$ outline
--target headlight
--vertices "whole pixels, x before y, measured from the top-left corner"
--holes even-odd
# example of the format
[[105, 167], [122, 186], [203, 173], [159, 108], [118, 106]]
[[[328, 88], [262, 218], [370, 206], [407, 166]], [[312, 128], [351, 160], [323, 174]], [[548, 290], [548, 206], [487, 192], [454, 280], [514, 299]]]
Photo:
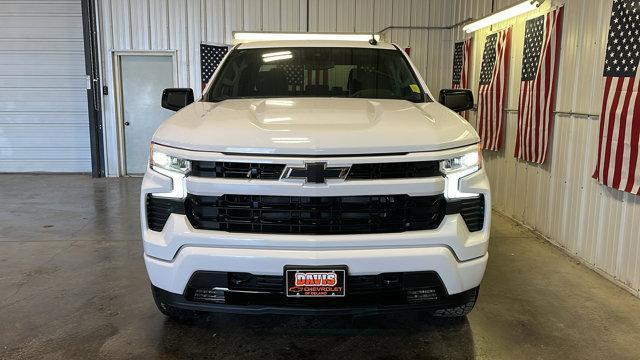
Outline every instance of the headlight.
[[151, 169], [169, 177], [172, 179], [172, 191], [165, 193], [154, 193], [153, 195], [158, 197], [179, 198], [184, 198], [186, 195], [186, 189], [185, 178], [191, 169], [191, 165], [190, 161], [170, 155], [154, 149], [153, 142], [150, 147], [149, 165]]
[[190, 171], [191, 167], [190, 161], [176, 157], [154, 150], [153, 144], [151, 144], [150, 153], [150, 157], [149, 164], [152, 169], [156, 170], [161, 169], [182, 174], [186, 174]]
[[449, 199], [464, 198], [479, 196], [475, 193], [464, 193], [459, 190], [459, 180], [464, 177], [476, 172], [479, 171], [482, 166], [482, 149], [480, 144], [478, 144], [478, 149], [454, 158], [444, 160], [440, 162], [440, 170], [445, 176], [445, 197]]

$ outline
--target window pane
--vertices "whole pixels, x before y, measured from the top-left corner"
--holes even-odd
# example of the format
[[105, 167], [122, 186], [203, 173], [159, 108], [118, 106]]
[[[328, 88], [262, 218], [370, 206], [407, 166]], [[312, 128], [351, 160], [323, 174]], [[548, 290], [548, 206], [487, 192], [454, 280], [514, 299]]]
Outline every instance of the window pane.
[[270, 49], [250, 49], [233, 51], [225, 62], [211, 89], [205, 98], [209, 101], [219, 101], [231, 98], [291, 97], [339, 97], [401, 99], [413, 101], [424, 101], [423, 93], [407, 62], [398, 50], [355, 48], [274, 48]]

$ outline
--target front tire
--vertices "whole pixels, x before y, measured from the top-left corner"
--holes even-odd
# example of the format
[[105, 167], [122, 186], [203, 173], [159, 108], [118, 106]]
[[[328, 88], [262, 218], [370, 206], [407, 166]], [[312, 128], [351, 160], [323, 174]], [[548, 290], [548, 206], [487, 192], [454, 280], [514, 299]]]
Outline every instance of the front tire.
[[479, 287], [469, 290], [468, 296], [468, 300], [465, 304], [457, 306], [435, 310], [432, 314], [433, 317], [442, 318], [460, 318], [464, 317], [470, 313], [474, 307], [477, 300], [479, 291]]
[[178, 322], [191, 322], [195, 320], [199, 317], [199, 312], [195, 311], [178, 308], [163, 302], [158, 293], [158, 289], [152, 286], [152, 291], [154, 302], [159, 311], [166, 316]]

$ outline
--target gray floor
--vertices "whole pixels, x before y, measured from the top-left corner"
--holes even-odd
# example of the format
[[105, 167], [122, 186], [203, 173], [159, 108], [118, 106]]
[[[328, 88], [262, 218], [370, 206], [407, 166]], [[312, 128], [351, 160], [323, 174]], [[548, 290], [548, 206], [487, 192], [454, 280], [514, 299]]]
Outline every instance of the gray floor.
[[343, 317], [212, 316], [209, 321], [190, 326], [178, 324], [164, 318], [153, 305], [141, 255], [138, 214], [139, 179], [92, 179], [86, 176], [40, 175], [1, 175], [0, 183], [0, 358], [43, 358], [58, 359], [81, 358], [229, 358], [240, 359], [263, 358], [403, 359], [407, 358], [566, 359], [636, 359], [640, 358], [640, 300], [607, 281], [504, 217], [494, 216], [489, 266], [482, 286], [478, 305], [466, 321], [455, 323], [437, 323], [419, 314], [355, 318]]

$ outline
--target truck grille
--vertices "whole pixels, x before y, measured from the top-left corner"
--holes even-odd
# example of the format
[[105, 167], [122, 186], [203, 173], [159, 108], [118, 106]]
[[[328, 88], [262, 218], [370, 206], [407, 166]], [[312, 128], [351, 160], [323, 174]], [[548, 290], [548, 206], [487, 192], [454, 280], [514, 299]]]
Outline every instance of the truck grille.
[[282, 164], [257, 163], [223, 162], [199, 161], [192, 161], [192, 170], [190, 175], [198, 177], [217, 178], [244, 179], [278, 180], [286, 165]]
[[[278, 180], [285, 168], [286, 164], [258, 163], [224, 162], [200, 161], [192, 161], [192, 170], [190, 175], [195, 177], [241, 179]], [[421, 161], [417, 162], [368, 163], [359, 163], [352, 165], [346, 179], [351, 180], [403, 179], [408, 178], [414, 178], [442, 176], [439, 167], [439, 161]]]
[[185, 202], [185, 212], [191, 223], [196, 229], [217, 230], [233, 232], [293, 234], [338, 234], [385, 233], [434, 229], [438, 227], [445, 215], [447, 204], [443, 195], [415, 197], [404, 195], [351, 196], [341, 197], [309, 197], [242, 195], [202, 196], [189, 195]]
[[422, 161], [420, 162], [377, 163], [373, 163], [369, 164], [363, 163], [354, 164], [348, 173], [347, 180], [365, 180], [388, 179], [414, 178], [427, 177], [442, 176], [439, 167], [439, 161]]
[[[429, 201], [423, 198], [432, 198], [431, 207], [435, 206], [441, 212], [439, 200], [445, 200], [440, 196], [412, 198], [411, 206], [407, 205], [406, 196], [399, 195], [385, 196], [346, 197], [344, 201], [333, 198], [333, 203], [322, 200], [309, 200], [310, 198], [298, 198], [292, 202], [291, 197], [256, 196], [242, 195], [228, 195], [220, 197], [206, 197], [190, 196], [186, 201], [189, 205], [189, 219], [195, 228], [241, 232], [312, 233], [328, 234], [370, 232], [364, 230], [376, 227], [381, 232], [397, 232], [411, 230], [429, 229], [428, 225], [429, 221], [424, 221], [424, 217], [431, 213], [437, 223], [430, 228], [437, 228], [442, 218], [432, 210], [426, 209], [422, 216], [423, 221], [405, 222], [405, 227], [398, 226], [397, 217], [402, 208], [405, 214], [417, 213], [419, 216], [421, 206], [429, 206]], [[483, 230], [484, 224], [485, 203], [484, 195], [477, 197], [446, 202], [446, 214], [461, 214], [470, 232]], [[185, 202], [181, 200], [160, 198], [147, 195], [147, 220], [150, 230], [161, 231], [171, 213], [185, 214]], [[338, 209], [328, 211], [328, 206], [334, 205], [340, 202]], [[362, 199], [368, 197], [370, 209], [365, 208], [366, 199]], [[405, 202], [401, 205], [395, 198], [402, 198]], [[257, 198], [267, 198], [261, 204]], [[369, 224], [369, 220], [382, 222]], [[313, 201], [319, 202], [314, 208]], [[388, 207], [386, 213], [383, 204]], [[355, 224], [356, 219], [363, 220]], [[326, 229], [330, 232], [319, 232]], [[389, 226], [388, 220], [393, 221]], [[285, 204], [284, 199], [289, 199]], [[259, 217], [264, 213], [264, 218]]]
[[[198, 271], [193, 274], [189, 284], [194, 287], [210, 285], [211, 283], [220, 282], [226, 280], [228, 282], [222, 285], [217, 284], [213, 286], [227, 287], [231, 290], [253, 291], [283, 293], [285, 288], [284, 280], [284, 276], [276, 275], [256, 275], [248, 273], [227, 273], [227, 279], [218, 276], [219, 272]], [[402, 288], [403, 284], [409, 287], [423, 287], [440, 286], [441, 282], [439, 277], [436, 272], [412, 272], [408, 273], [386, 273], [375, 275], [364, 275], [354, 276], [352, 275], [347, 277], [349, 292], [366, 291], [372, 291], [382, 289], [395, 289]]]
[[[248, 273], [233, 273], [202, 271], [195, 271], [190, 279], [185, 289], [184, 296], [188, 301], [201, 302], [212, 302], [210, 292], [216, 288], [227, 288], [230, 292], [224, 296], [224, 303], [231, 305], [259, 305], [304, 307], [309, 306], [324, 308], [351, 306], [409, 304], [418, 302], [425, 303], [444, 301], [447, 297], [447, 293], [438, 274], [432, 271], [416, 272], [383, 273], [375, 275], [349, 275], [346, 280], [347, 295], [343, 298], [323, 299], [302, 299], [288, 298], [284, 296], [285, 285], [283, 276], [275, 275], [256, 275]], [[407, 294], [412, 290], [428, 291], [428, 296], [423, 296], [417, 300]]]

